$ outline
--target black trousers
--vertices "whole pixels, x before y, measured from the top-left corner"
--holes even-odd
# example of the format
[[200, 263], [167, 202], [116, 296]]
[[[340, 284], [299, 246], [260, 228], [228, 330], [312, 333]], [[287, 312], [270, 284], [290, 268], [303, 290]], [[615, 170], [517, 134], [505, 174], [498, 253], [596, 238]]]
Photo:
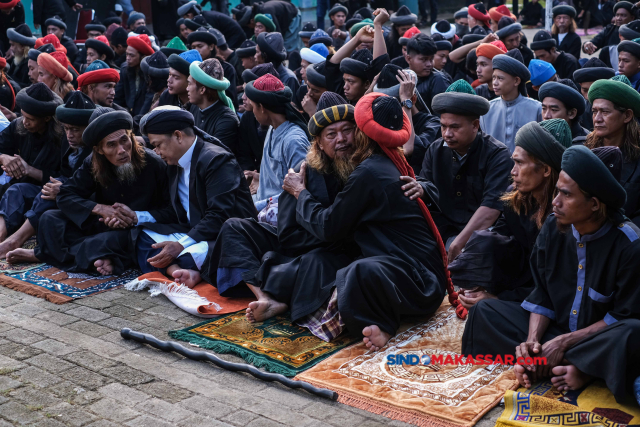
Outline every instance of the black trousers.
[[[618, 402], [622, 403], [628, 397], [633, 395], [633, 382], [640, 374], [640, 319], [626, 319], [614, 323], [579, 342], [565, 353], [565, 358], [585, 374], [604, 380]], [[462, 354], [475, 356], [479, 354], [502, 355], [510, 354], [515, 355], [515, 347], [527, 340], [530, 314], [516, 302], [493, 300], [482, 300], [470, 310], [462, 341]], [[540, 342], [544, 343], [558, 336], [570, 332], [562, 329], [552, 322]]]

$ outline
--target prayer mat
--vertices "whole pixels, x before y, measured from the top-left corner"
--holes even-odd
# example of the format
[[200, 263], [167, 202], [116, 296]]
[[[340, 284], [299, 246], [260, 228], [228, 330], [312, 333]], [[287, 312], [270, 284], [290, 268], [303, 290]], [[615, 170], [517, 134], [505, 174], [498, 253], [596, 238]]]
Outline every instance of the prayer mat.
[[148, 287], [151, 296], [164, 295], [178, 307], [192, 315], [204, 318], [210, 318], [229, 313], [245, 310], [250, 302], [255, 301], [255, 298], [227, 298], [220, 296], [216, 287], [205, 282], [201, 282], [192, 289], [176, 283], [159, 272], [151, 272], [143, 275], [125, 285], [125, 289], [133, 291], [140, 291]]
[[505, 395], [505, 410], [497, 420], [496, 427], [531, 427], [543, 425], [574, 426], [580, 426], [589, 427], [594, 426], [625, 427], [635, 425], [640, 425], [640, 409], [636, 403], [631, 401], [626, 405], [618, 404], [610, 391], [602, 381], [597, 381], [579, 390], [563, 392], [558, 392], [549, 380], [534, 385], [531, 389], [521, 388], [514, 392], [509, 390]]
[[472, 426], [486, 413], [500, 402], [506, 390], [514, 390], [518, 384], [510, 366], [494, 365], [441, 364], [437, 362], [412, 364], [405, 363], [392, 365], [386, 363], [391, 355], [417, 356], [417, 360], [424, 361], [428, 357], [439, 356], [455, 358], [461, 352], [461, 343], [465, 322], [456, 316], [455, 311], [446, 299], [435, 314], [427, 321], [400, 332], [378, 351], [369, 351], [363, 343], [347, 348], [309, 370], [299, 375], [295, 378], [339, 393], [339, 402], [390, 418], [420, 426], [437, 427]]
[[[10, 264], [4, 259], [0, 259], [0, 273], [5, 273], [12, 274], [25, 272], [30, 270], [44, 265], [44, 263], [26, 263]], [[34, 249], [36, 246], [36, 237], [30, 237], [21, 248], [26, 249]]]
[[31, 295], [45, 299], [53, 303], [60, 304], [120, 287], [129, 282], [141, 273], [136, 270], [129, 270], [119, 276], [102, 276], [97, 273], [93, 274], [65, 272], [50, 265], [45, 264], [24, 272], [0, 275], [0, 285]]
[[330, 343], [324, 342], [310, 333], [308, 329], [291, 323], [289, 313], [273, 317], [263, 322], [250, 323], [246, 320], [244, 311], [230, 314], [183, 329], [169, 332], [172, 338], [188, 342], [192, 345], [212, 350], [218, 353], [229, 353], [237, 355], [255, 366], [271, 372], [292, 377], [309, 368], [357, 341], [347, 334], [343, 334]]

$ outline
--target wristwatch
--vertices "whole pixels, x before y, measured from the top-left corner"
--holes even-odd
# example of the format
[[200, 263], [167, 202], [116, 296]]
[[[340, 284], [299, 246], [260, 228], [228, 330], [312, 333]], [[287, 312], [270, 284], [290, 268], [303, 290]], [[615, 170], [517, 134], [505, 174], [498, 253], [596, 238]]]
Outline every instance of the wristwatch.
[[402, 106], [412, 110], [413, 104], [411, 100], [412, 99], [408, 99], [402, 102], [401, 103]]

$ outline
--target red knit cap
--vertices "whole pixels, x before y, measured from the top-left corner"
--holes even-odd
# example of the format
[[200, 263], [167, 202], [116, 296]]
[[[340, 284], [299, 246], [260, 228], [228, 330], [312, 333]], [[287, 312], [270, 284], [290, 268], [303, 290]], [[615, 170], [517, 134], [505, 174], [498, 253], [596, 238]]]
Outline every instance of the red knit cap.
[[14, 7], [21, 1], [19, 0], [12, 0], [8, 2], [0, 2], [0, 9], [9, 9]]
[[480, 44], [476, 50], [476, 56], [478, 57], [482, 56], [492, 60], [496, 56], [501, 54], [505, 54], [507, 51], [506, 47], [502, 41], [498, 40], [490, 43], [484, 43]]
[[421, 32], [419, 28], [415, 27], [411, 27], [410, 29], [406, 31], [402, 37], [406, 38], [410, 38], [417, 34], [420, 34]]
[[489, 15], [491, 19], [497, 23], [503, 17], [509, 17], [515, 20], [517, 20], [515, 16], [510, 11], [506, 5], [500, 5], [500, 6], [492, 8], [489, 11]]
[[128, 37], [127, 41], [127, 45], [132, 47], [140, 53], [145, 56], [151, 55], [155, 52], [152, 46], [151, 41], [146, 33], [141, 35]]
[[[398, 169], [401, 175], [415, 178], [414, 172], [404, 156], [395, 148], [403, 146], [410, 138], [412, 124], [403, 110], [403, 124], [401, 129], [396, 131], [383, 127], [374, 120], [373, 104], [376, 99], [387, 95], [374, 92], [361, 98], [355, 108], [355, 120], [358, 128], [377, 143]], [[426, 205], [422, 199], [417, 199], [418, 204], [436, 241], [437, 246], [442, 256], [446, 279], [446, 287], [449, 295], [448, 299], [452, 306], [456, 308], [456, 315], [463, 319], [467, 317], [467, 310], [461, 305], [453, 286], [447, 266], [448, 260], [444, 244], [437, 228]]]
[[[468, 6], [468, 14], [475, 19], [483, 22], [487, 23], [490, 21], [490, 17], [488, 13], [484, 13], [478, 10], [475, 5], [471, 4], [473, 5]], [[480, 6], [483, 3], [479, 3]]]
[[37, 62], [40, 67], [64, 81], [69, 82], [73, 81], [73, 76], [67, 69], [67, 65], [68, 61], [65, 55], [61, 52], [53, 52], [52, 54], [42, 53], [38, 57]]
[[263, 91], [272, 92], [276, 92], [284, 90], [285, 88], [284, 84], [277, 78], [271, 74], [265, 74], [253, 82], [253, 87], [258, 90]]
[[118, 71], [114, 69], [110, 68], [100, 69], [83, 73], [77, 78], [78, 88], [92, 84], [97, 83], [113, 82], [118, 83], [120, 79], [120, 75]]
[[104, 43], [108, 46], [109, 46], [109, 41], [106, 36], [102, 35], [99, 36], [94, 38], [95, 40], [100, 41]]
[[62, 45], [61, 44], [59, 39], [53, 34], [49, 34], [46, 36], [36, 40], [36, 45], [35, 47], [36, 49], [41, 46], [45, 44], [52, 44], [56, 51], [60, 51], [66, 54], [67, 52], [67, 48]]

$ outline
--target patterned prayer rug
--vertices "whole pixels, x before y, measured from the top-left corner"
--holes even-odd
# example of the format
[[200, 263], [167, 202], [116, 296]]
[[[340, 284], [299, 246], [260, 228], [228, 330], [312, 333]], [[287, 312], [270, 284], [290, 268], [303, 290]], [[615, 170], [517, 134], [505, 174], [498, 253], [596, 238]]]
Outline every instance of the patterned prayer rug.
[[62, 304], [73, 300], [120, 287], [134, 279], [141, 273], [136, 270], [129, 270], [119, 276], [102, 276], [97, 274], [90, 274], [66, 272], [45, 264], [24, 272], [0, 275], [0, 285], [35, 296], [42, 298], [57, 304]]
[[[8, 274], [25, 272], [38, 267], [44, 265], [44, 263], [28, 263], [10, 264], [4, 259], [0, 259], [0, 273], [10, 273]], [[36, 239], [37, 238], [33, 237], [28, 239], [22, 247], [22, 248], [27, 249], [34, 249], [36, 246]]]
[[531, 427], [543, 425], [572, 426], [580, 426], [589, 427], [594, 426], [625, 427], [635, 425], [640, 425], [640, 409], [635, 402], [631, 402], [627, 405], [619, 405], [603, 381], [597, 381], [580, 390], [564, 392], [558, 392], [550, 381], [543, 381], [530, 389], [522, 388], [515, 392], [509, 390], [505, 396], [505, 410], [497, 420], [496, 427]]
[[223, 316], [184, 329], [169, 332], [170, 337], [188, 342], [192, 345], [212, 350], [219, 353], [231, 353], [243, 358], [247, 362], [271, 372], [291, 377], [315, 365], [335, 353], [356, 342], [350, 335], [343, 334], [329, 344], [314, 336], [305, 328], [291, 323], [289, 313], [274, 317], [263, 322], [249, 323], [245, 317], [245, 310]]
[[297, 375], [296, 379], [338, 392], [340, 402], [397, 420], [420, 426], [439, 427], [472, 426], [487, 412], [500, 402], [506, 390], [515, 389], [517, 384], [513, 370], [503, 365], [480, 365], [427, 363], [388, 365], [388, 356], [396, 355], [413, 356], [422, 361], [428, 356], [433, 360], [433, 356], [451, 356], [453, 360], [461, 352], [461, 341], [465, 322], [457, 317], [454, 310], [446, 299], [438, 310], [427, 322], [409, 328], [394, 337], [378, 352], [369, 351], [362, 343], [343, 350], [309, 370]]

